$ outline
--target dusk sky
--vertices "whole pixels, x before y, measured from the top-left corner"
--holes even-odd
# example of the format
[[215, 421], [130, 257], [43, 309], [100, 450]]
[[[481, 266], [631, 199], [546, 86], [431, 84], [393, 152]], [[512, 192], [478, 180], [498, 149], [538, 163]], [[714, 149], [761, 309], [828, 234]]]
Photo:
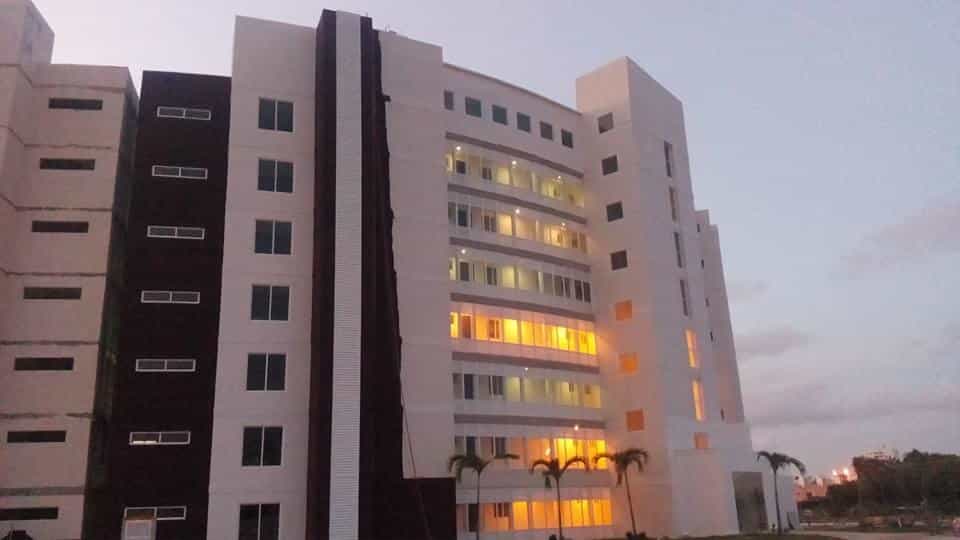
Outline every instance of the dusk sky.
[[960, 71], [960, 1], [658, 2], [489, 1], [475, 2], [372, 0], [316, 2], [301, 0], [168, 0], [162, 3], [124, 0], [34, 0], [56, 33], [54, 62], [130, 66], [137, 86], [143, 69], [230, 75], [234, 14], [315, 26], [324, 7], [371, 15], [375, 26], [443, 46], [445, 61], [507, 80], [573, 106], [575, 78], [617, 57], [628, 55], [684, 102], [696, 202], [719, 226], [746, 405], [756, 449], [784, 451], [806, 462], [814, 474], [845, 464], [854, 455], [882, 447], [960, 452]]

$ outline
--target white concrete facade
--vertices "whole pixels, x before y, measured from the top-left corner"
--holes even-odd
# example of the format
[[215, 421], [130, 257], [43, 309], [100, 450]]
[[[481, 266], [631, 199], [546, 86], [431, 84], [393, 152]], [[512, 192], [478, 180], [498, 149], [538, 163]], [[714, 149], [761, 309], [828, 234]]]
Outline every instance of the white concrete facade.
[[[115, 340], [105, 332], [108, 256], [117, 221], [125, 219], [124, 188], [118, 193], [118, 183], [128, 183], [137, 98], [127, 68], [51, 64], [54, 34], [35, 7], [27, 0], [0, 0], [0, 246], [0, 404], [0, 509], [56, 508], [53, 518], [0, 522], [0, 530], [23, 529], [36, 538], [78, 538], [80, 534], [98, 363], [115, 352]], [[28, 288], [79, 288], [79, 299], [26, 299]], [[81, 170], [47, 169], [39, 164], [45, 159], [94, 159], [92, 166]], [[51, 432], [52, 442], [16, 442], [20, 437], [37, 437], [39, 432]], [[78, 109], [71, 103], [52, 104], [50, 99], [88, 100]]]

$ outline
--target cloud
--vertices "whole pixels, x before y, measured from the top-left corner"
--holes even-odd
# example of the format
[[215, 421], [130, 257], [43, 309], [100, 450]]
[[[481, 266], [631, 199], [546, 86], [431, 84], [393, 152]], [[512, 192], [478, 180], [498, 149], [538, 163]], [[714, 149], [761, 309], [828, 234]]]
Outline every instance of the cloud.
[[785, 327], [764, 330], [751, 334], [737, 335], [736, 340], [737, 357], [741, 360], [757, 357], [766, 357], [777, 356], [787, 351], [805, 346], [812, 340], [811, 336], [798, 330]]
[[914, 261], [939, 254], [960, 252], [960, 234], [956, 234], [960, 227], [960, 200], [946, 202], [928, 207], [917, 213], [906, 217], [900, 222], [886, 225], [866, 235], [852, 251], [841, 258], [841, 272], [849, 277], [858, 277], [872, 271], [878, 271], [908, 261]]
[[731, 302], [747, 302], [758, 298], [764, 295], [767, 291], [769, 287], [768, 283], [764, 281], [755, 280], [753, 281], [731, 281], [727, 286], [727, 294]]

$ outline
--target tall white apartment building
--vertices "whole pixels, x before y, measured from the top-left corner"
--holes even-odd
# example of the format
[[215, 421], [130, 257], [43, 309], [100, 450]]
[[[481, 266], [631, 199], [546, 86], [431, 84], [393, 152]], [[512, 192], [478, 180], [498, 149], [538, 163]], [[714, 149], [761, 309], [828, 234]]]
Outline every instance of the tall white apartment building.
[[[87, 189], [60, 174], [31, 167], [36, 160], [121, 155], [122, 101], [132, 95], [124, 70], [95, 90], [30, 90], [35, 116], [3, 125], [3, 231], [14, 230], [14, 249], [1, 250], [5, 300], [18, 308], [0, 313], [3, 425], [0, 529], [11, 522], [35, 538], [160, 539], [464, 539], [541, 539], [562, 527], [573, 538], [618, 537], [632, 526], [625, 491], [601, 454], [639, 447], [650, 455], [644, 472], [629, 471], [637, 529], [656, 536], [723, 534], [762, 529], [773, 522], [773, 480], [755, 458], [743, 409], [716, 225], [694, 205], [681, 102], [627, 57], [577, 78], [575, 109], [492, 77], [445, 63], [441, 47], [373, 28], [371, 18], [326, 10], [315, 28], [237, 17], [231, 77], [146, 71], [141, 88], [128, 218], [112, 249], [123, 256], [115, 313], [100, 315], [114, 186], [126, 186], [118, 173]], [[82, 207], [91, 229], [69, 246], [27, 231], [43, 214]], [[97, 134], [61, 128], [91, 113], [47, 110], [47, 98], [103, 98]], [[479, 495], [471, 472], [457, 484], [446, 468], [453, 453], [491, 457], [508, 453], [519, 459], [498, 461], [483, 474]], [[72, 371], [14, 371], [14, 357], [65, 357], [61, 342], [85, 342]], [[592, 465], [567, 472], [558, 495], [528, 468], [536, 459], [566, 460], [579, 455]], [[79, 287], [85, 286], [81, 300], [21, 298], [24, 287]], [[67, 430], [68, 437], [13, 444], [9, 434], [26, 430]], [[28, 68], [4, 66], [1, 90], [38, 80]], [[115, 319], [117, 343], [96, 367], [100, 329]], [[13, 8], [36, 12], [23, 0], [2, 0], [4, 26]], [[795, 515], [788, 482], [780, 492], [784, 518]], [[9, 174], [10, 148], [32, 155]], [[18, 42], [2, 41], [4, 62]], [[67, 311], [90, 301], [90, 312]]]

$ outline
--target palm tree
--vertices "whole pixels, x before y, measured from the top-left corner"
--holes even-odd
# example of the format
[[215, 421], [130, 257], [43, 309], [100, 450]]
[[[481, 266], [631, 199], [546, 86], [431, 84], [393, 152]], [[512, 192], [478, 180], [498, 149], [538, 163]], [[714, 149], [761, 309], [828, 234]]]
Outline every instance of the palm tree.
[[587, 471], [589, 471], [589, 465], [586, 459], [579, 456], [569, 458], [561, 467], [559, 459], [555, 458], [549, 460], [539, 459], [533, 462], [530, 468], [530, 473], [533, 474], [539, 466], [543, 468], [542, 474], [544, 478], [546, 488], [551, 488], [551, 478], [556, 487], [557, 501], [557, 514], [559, 533], [559, 540], [563, 540], [560, 486], [560, 481], [565, 472], [573, 465], [578, 464], [582, 464]]
[[[448, 461], [448, 471], [455, 472], [455, 477], [458, 484], [462, 479], [462, 474], [465, 469], [469, 469], [474, 471], [477, 477], [476, 484], [476, 506], [477, 510], [476, 537], [479, 540], [480, 536], [480, 524], [481, 520], [480, 503], [480, 478], [484, 470], [492, 463], [497, 460], [516, 459], [520, 457], [514, 454], [507, 453], [496, 455], [490, 459], [485, 459], [474, 454], [456, 454], [451, 456]], [[469, 522], [469, 511], [467, 518]]]
[[805, 465], [797, 459], [787, 455], [775, 452], [761, 451], [757, 453], [757, 461], [764, 457], [772, 469], [773, 474], [774, 490], [777, 519], [777, 530], [778, 534], [782, 534], [782, 526], [780, 513], [779, 496], [777, 485], [777, 476], [778, 470], [788, 468], [791, 466], [795, 467], [801, 474], [805, 474]]
[[593, 459], [595, 465], [602, 459], [606, 459], [613, 462], [617, 476], [617, 486], [624, 484], [628, 499], [628, 503], [630, 510], [633, 537], [637, 537], [637, 531], [632, 502], [632, 498], [628, 478], [628, 470], [631, 465], [635, 464], [638, 472], [642, 472], [648, 459], [648, 454], [645, 450], [636, 448], [629, 448], [622, 451], [613, 453], [599, 453]]

